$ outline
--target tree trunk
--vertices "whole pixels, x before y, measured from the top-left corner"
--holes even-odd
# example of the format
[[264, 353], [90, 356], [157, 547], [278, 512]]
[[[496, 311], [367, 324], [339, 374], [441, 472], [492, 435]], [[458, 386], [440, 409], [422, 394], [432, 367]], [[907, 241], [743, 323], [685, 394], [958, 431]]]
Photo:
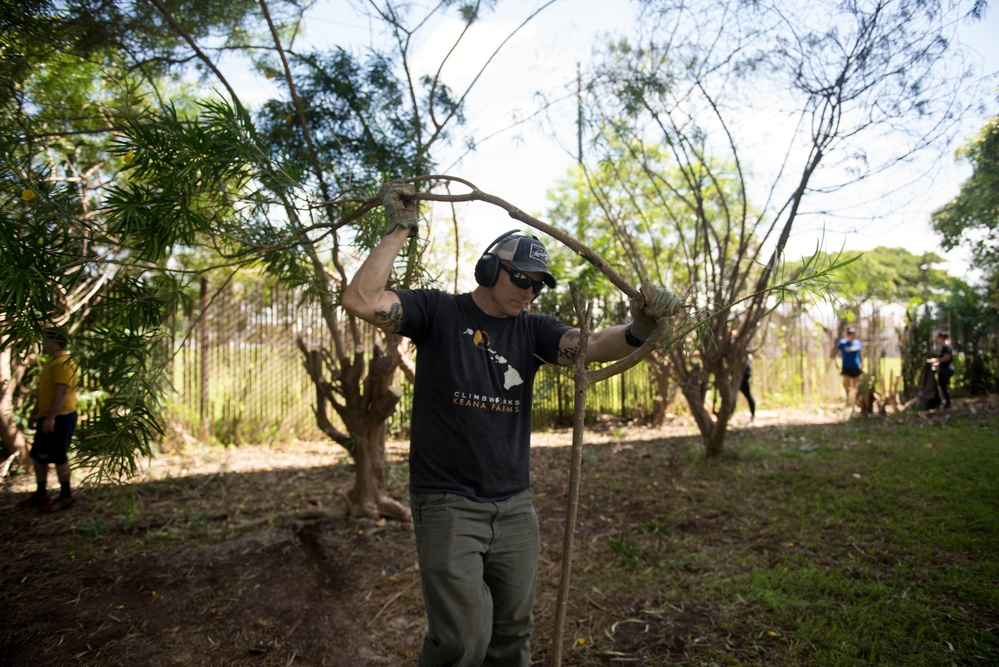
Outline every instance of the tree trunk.
[[388, 496], [385, 450], [387, 428], [386, 424], [402, 394], [401, 389], [390, 384], [398, 363], [398, 355], [381, 356], [377, 353], [369, 365], [369, 374], [364, 383], [366, 390], [359, 410], [353, 410], [354, 418], [349, 420], [355, 426], [351, 430], [356, 435], [351, 450], [355, 468], [354, 486], [348, 496], [351, 503], [351, 516], [375, 519], [386, 517], [406, 521], [411, 519], [410, 509]]
[[[367, 512], [373, 507], [375, 515], [410, 521], [411, 514], [408, 508], [390, 497], [387, 492], [385, 449], [387, 421], [395, 411], [396, 406], [402, 395], [401, 388], [392, 384], [394, 376], [402, 361], [399, 349], [403, 339], [397, 335], [385, 335], [382, 345], [375, 344], [373, 356], [368, 367], [368, 375], [364, 382], [364, 420], [362, 428], [365, 434], [364, 451], [355, 454], [358, 469], [354, 492], [364, 492], [356, 499]], [[362, 479], [361, 471], [367, 479]]]
[[734, 411], [738, 385], [741, 380], [741, 373], [736, 373], [732, 381], [715, 382], [715, 388], [721, 399], [721, 406], [714, 416], [705, 403], [707, 382], [697, 374], [688, 374], [688, 381], [682, 383], [681, 388], [700, 432], [707, 457], [719, 456], [724, 453], [728, 422]]
[[676, 386], [672, 382], [672, 375], [669, 365], [671, 361], [667, 358], [660, 359], [654, 353], [650, 358], [647, 365], [651, 381], [656, 389], [652, 404], [652, 408], [648, 420], [650, 426], [661, 427], [665, 424], [668, 409], [676, 392]]
[[704, 445], [706, 457], [713, 457], [722, 455], [725, 451], [725, 442], [728, 429], [716, 422], [714, 428], [707, 434], [702, 433], [702, 441]]
[[357, 443], [353, 458], [355, 465], [355, 476], [354, 485], [348, 496], [351, 503], [351, 516], [378, 519], [383, 517], [406, 521], [411, 519], [410, 509], [394, 499], [388, 494], [386, 475], [387, 470], [385, 460], [386, 422], [383, 419], [380, 423], [370, 423], [363, 443]]
[[21, 363], [14, 367], [14, 359], [11, 347], [0, 350], [0, 442], [2, 442], [5, 460], [12, 456], [16, 457], [16, 462], [26, 470], [30, 470], [30, 461], [26, 439], [17, 428], [14, 411], [14, 395], [26, 368]]
[[[388, 496], [385, 453], [386, 423], [402, 394], [401, 388], [392, 385], [392, 379], [400, 363], [398, 348], [401, 338], [397, 336], [387, 336], [383, 346], [376, 343], [367, 366], [367, 375], [362, 379], [365, 362], [363, 353], [337, 360], [334, 368], [332, 355], [317, 349], [308, 350], [302, 338], [297, 342], [305, 358], [304, 364], [316, 388], [317, 403], [315, 410], [318, 428], [349, 452], [355, 467], [354, 485], [347, 496], [350, 516], [377, 519], [383, 517], [407, 521], [411, 519], [410, 508]], [[332, 406], [343, 421], [346, 432], [342, 431], [329, 420], [328, 406]], [[335, 379], [332, 383], [326, 379], [326, 372]]]

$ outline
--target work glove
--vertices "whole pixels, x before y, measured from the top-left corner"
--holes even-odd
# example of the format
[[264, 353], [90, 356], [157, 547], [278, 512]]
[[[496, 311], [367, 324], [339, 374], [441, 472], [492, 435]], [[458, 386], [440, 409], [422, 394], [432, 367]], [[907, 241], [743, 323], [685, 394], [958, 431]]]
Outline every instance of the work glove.
[[675, 315], [681, 312], [684, 307], [683, 301], [667, 289], [649, 282], [644, 282], [639, 289], [639, 296], [631, 299], [630, 304], [630, 309], [633, 320], [630, 331], [631, 335], [639, 341], [644, 342], [654, 332], [658, 319]]
[[411, 196], [417, 192], [412, 184], [400, 181], [391, 181], [382, 188], [380, 195], [389, 221], [386, 231], [386, 235], [390, 234], [398, 227], [403, 227], [409, 229], [409, 237], [417, 236], [418, 230], [418, 211], [417, 200]]

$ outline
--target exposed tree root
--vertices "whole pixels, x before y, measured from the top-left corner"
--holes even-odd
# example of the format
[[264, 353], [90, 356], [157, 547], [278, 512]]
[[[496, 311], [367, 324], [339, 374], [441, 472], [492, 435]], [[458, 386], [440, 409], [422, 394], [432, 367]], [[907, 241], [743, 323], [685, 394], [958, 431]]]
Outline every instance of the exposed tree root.
[[378, 500], [378, 511], [382, 517], [393, 519], [403, 522], [410, 522], [412, 519], [411, 509], [398, 501], [388, 496], [382, 495]]
[[331, 508], [322, 508], [284, 512], [243, 523], [225, 526], [216, 530], [213, 534], [222, 534], [240, 532], [278, 523], [302, 520], [337, 520], [349, 518], [370, 519], [374, 521], [390, 519], [406, 523], [410, 522], [412, 518], [410, 509], [398, 501], [388, 496], [379, 497], [376, 504], [369, 503], [359, 504], [350, 502], [346, 495], [341, 494], [338, 502]]
[[18, 457], [18, 453], [16, 452], [12, 454], [0, 464], [0, 479], [7, 477], [10, 469], [13, 463]]
[[346, 507], [339, 504], [336, 508], [326, 509], [319, 509], [284, 512], [244, 523], [227, 525], [212, 532], [217, 535], [244, 531], [283, 522], [299, 520], [342, 519], [347, 518], [349, 514]]

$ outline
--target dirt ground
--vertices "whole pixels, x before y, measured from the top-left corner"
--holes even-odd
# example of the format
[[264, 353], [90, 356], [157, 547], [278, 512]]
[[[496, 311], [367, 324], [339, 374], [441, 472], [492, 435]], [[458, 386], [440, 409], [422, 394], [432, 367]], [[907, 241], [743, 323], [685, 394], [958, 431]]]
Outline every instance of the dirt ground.
[[[0, 493], [0, 665], [285, 665], [374, 666], [415, 665], [425, 626], [413, 535], [408, 524], [361, 521], [280, 519], [281, 514], [330, 506], [351, 484], [352, 469], [339, 450], [329, 444], [296, 442], [277, 447], [210, 448], [191, 441], [151, 459], [131, 486], [140, 502], [133, 514], [123, 513], [93, 487], [79, 489], [77, 507], [49, 516], [15, 507], [16, 498], [33, 487], [27, 475], [8, 480]], [[671, 493], [683, 476], [683, 451], [698, 447], [692, 424], [677, 422], [665, 429], [649, 430], [607, 420], [588, 431], [575, 562], [579, 571], [601, 565], [590, 549], [625, 522], [638, 525], [693, 499], [689, 493]], [[533, 478], [542, 535], [534, 663], [549, 664], [568, 484], [570, 431], [556, 431], [534, 435]], [[706, 612], [691, 608], [659, 615], [650, 634], [649, 622], [619, 623], [655, 606], [656, 600], [634, 600], [610, 591], [574, 591], [569, 637], [608, 634], [622, 655], [682, 654], [692, 626], [705, 622]], [[783, 428], [792, 424], [843, 423], [845, 414], [833, 412], [761, 412], [754, 428]], [[404, 464], [397, 464], [390, 483], [396, 498], [406, 498]], [[392, 443], [392, 458], [405, 461], [404, 443]], [[732, 438], [748, 425], [740, 414], [733, 425]]]

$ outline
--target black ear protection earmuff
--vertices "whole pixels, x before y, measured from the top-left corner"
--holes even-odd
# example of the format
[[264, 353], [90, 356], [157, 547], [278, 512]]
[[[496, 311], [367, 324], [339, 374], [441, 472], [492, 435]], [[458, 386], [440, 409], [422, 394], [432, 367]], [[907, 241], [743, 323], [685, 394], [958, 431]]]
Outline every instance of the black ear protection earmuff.
[[500, 258], [495, 254], [491, 252], [499, 243], [513, 236], [520, 235], [529, 238], [538, 238], [515, 229], [507, 232], [496, 238], [487, 248], [477, 262], [474, 272], [474, 276], [477, 284], [486, 287], [492, 287], [497, 282], [501, 264]]

